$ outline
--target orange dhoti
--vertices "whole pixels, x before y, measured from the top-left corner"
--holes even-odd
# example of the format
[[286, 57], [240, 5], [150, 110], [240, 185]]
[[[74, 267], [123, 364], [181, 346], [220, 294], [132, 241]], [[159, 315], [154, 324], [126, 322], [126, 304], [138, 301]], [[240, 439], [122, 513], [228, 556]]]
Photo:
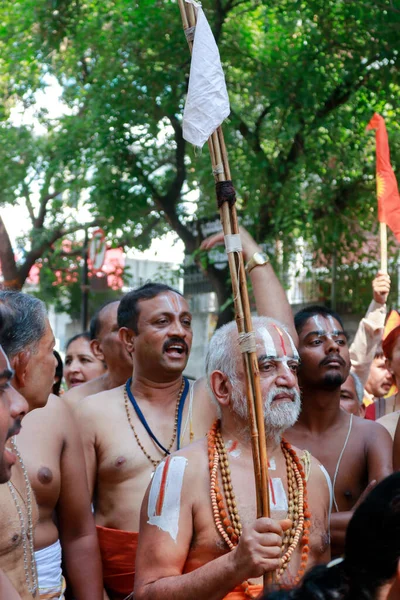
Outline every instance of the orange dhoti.
[[104, 586], [111, 600], [123, 600], [133, 593], [135, 570], [135, 563], [138, 538], [138, 533], [108, 528], [100, 526], [96, 526], [102, 560]]
[[250, 596], [250, 598], [257, 598], [261, 595], [263, 591], [263, 585], [249, 584], [246, 589], [247, 595], [246, 595], [244, 586], [238, 586], [223, 599], [225, 600], [248, 600]]

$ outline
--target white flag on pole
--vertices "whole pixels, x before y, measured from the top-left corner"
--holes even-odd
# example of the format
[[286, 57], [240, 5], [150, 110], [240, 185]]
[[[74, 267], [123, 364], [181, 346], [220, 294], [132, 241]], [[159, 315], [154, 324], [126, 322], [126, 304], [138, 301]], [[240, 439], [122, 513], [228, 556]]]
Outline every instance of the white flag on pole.
[[185, 0], [194, 6], [197, 13], [197, 21], [192, 52], [192, 56], [188, 92], [183, 117], [183, 136], [185, 140], [201, 148], [210, 136], [230, 113], [229, 99], [219, 53], [217, 45], [200, 3], [193, 0]]

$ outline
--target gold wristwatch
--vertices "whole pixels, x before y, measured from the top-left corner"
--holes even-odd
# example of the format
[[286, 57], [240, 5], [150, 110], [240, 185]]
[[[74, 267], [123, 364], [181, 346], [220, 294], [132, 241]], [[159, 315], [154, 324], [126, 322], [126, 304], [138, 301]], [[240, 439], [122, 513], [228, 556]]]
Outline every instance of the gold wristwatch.
[[252, 269], [258, 266], [262, 266], [267, 264], [269, 262], [269, 258], [265, 253], [261, 252], [255, 252], [246, 264], [245, 269], [248, 275], [250, 273]]

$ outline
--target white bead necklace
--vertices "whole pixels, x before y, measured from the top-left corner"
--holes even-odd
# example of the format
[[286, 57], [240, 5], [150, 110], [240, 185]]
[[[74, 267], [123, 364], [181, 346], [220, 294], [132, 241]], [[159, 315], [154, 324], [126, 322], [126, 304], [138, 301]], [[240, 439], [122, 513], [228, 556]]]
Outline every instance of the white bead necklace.
[[[8, 481], [7, 483], [17, 511], [20, 523], [22, 541], [23, 543], [23, 549], [24, 569], [26, 582], [29, 593], [35, 598], [38, 590], [38, 582], [34, 552], [33, 533], [32, 498], [32, 490], [26, 469], [16, 444], [14, 436], [11, 440], [12, 448], [17, 457], [22, 469], [26, 491], [26, 498], [28, 522], [28, 533], [26, 530], [26, 524], [20, 501], [17, 496], [16, 489], [12, 482]], [[28, 551], [30, 555], [30, 568], [28, 562]]]

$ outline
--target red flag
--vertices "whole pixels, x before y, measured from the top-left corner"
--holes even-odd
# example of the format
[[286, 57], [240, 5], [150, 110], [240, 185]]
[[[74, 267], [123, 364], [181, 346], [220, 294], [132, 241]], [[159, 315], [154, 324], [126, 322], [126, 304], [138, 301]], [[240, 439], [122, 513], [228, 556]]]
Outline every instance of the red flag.
[[378, 203], [378, 220], [383, 223], [387, 224], [394, 234], [397, 240], [400, 242], [400, 198], [396, 178], [390, 163], [390, 155], [388, 137], [384, 119], [379, 114], [375, 113], [367, 126], [367, 130], [376, 129], [376, 179]]

